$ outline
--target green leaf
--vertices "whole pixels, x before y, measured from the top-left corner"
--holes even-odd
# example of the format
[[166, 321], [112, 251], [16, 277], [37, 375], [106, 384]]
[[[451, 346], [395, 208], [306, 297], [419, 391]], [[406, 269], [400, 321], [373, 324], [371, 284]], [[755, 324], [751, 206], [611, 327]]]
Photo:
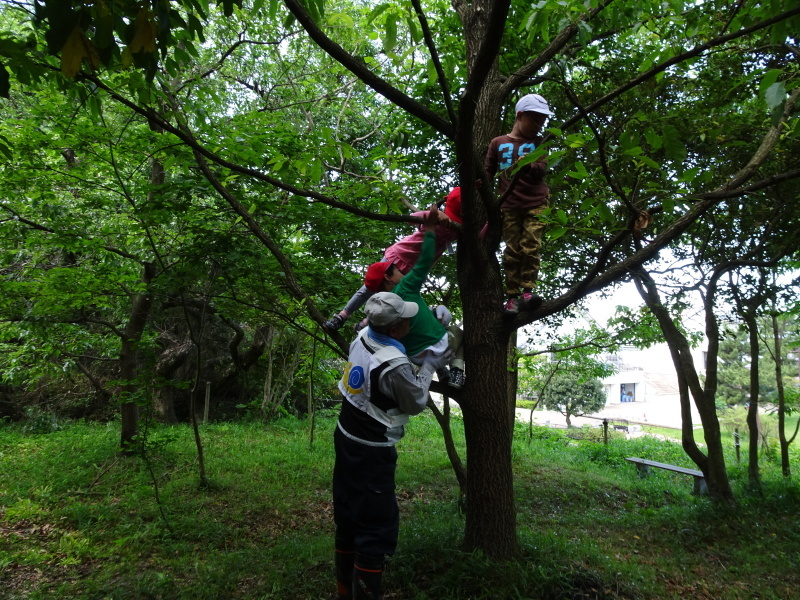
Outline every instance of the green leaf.
[[422, 39], [422, 34], [419, 28], [417, 21], [414, 16], [409, 16], [406, 20], [409, 30], [411, 38], [414, 43], [419, 43]]
[[589, 177], [589, 174], [586, 169], [584, 165], [581, 161], [576, 161], [573, 166], [574, 170], [567, 173], [568, 176], [577, 179], [585, 179]]
[[334, 26], [347, 27], [345, 28], [353, 29], [355, 28], [355, 24], [352, 18], [348, 14], [341, 12], [336, 12], [329, 15], [326, 20], [329, 25]]
[[613, 222], [614, 218], [613, 214], [611, 210], [606, 203], [602, 202], [597, 206], [597, 212], [603, 221], [608, 223]]
[[390, 3], [383, 3], [374, 8], [371, 12], [367, 18], [367, 22], [371, 23], [379, 16], [390, 7]]
[[9, 98], [10, 92], [10, 78], [9, 73], [6, 68], [3, 62], [0, 61], [0, 97]]
[[0, 136], [0, 151], [9, 161], [13, 159], [13, 154], [11, 144], [7, 138], [1, 135]]
[[385, 34], [383, 38], [383, 47], [384, 53], [388, 54], [392, 52], [396, 45], [397, 41], [397, 23], [396, 16], [389, 14], [387, 17], [385, 28]]
[[86, 104], [92, 118], [96, 123], [102, 119], [102, 109], [100, 97], [95, 94], [91, 94], [87, 99]]
[[699, 167], [693, 167], [684, 172], [679, 179], [679, 181], [687, 182], [691, 181], [695, 179], [700, 170]]
[[661, 166], [655, 161], [646, 155], [642, 155], [637, 157], [637, 161], [655, 170], [661, 170]]
[[313, 183], [317, 183], [322, 178], [323, 170], [323, 164], [319, 159], [315, 159], [310, 162], [309, 166], [308, 175]]
[[677, 129], [671, 125], [666, 125], [663, 129], [663, 140], [666, 157], [671, 160], [677, 163], [682, 163], [685, 159], [687, 154], [686, 147], [680, 139], [680, 135]]
[[438, 80], [438, 76], [433, 59], [429, 58], [427, 62], [427, 69], [428, 79], [432, 84]]
[[564, 235], [567, 231], [567, 227], [556, 227], [547, 231], [547, 235], [549, 239], [554, 240], [559, 238]]
[[540, 145], [540, 147], [522, 157], [516, 162], [511, 171], [512, 174], [517, 172], [521, 168], [527, 165], [534, 163], [542, 157], [546, 155], [548, 151], [546, 147]]
[[765, 98], [769, 109], [771, 110], [785, 102], [786, 94], [785, 82], [777, 82], [768, 87], [765, 94]]
[[778, 69], [773, 69], [766, 72], [760, 83], [759, 88], [759, 93], [761, 96], [765, 96], [767, 89], [778, 81], [778, 79], [782, 73], [782, 71]]
[[241, 9], [242, 5], [242, 0], [222, 0], [223, 10], [224, 15], [229, 17], [233, 15], [233, 10], [235, 6]]
[[572, 148], [578, 148], [583, 147], [586, 143], [585, 137], [581, 134], [571, 134], [566, 137], [565, 142], [566, 145]]
[[658, 150], [662, 147], [663, 143], [663, 138], [651, 129], [648, 129], [644, 134], [648, 144], [653, 150]]

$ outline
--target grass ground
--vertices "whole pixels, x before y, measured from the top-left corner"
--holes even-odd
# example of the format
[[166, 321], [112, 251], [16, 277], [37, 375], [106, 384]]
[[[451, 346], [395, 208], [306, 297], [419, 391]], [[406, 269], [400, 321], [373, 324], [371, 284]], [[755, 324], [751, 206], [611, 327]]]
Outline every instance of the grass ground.
[[[331, 485], [333, 412], [318, 416], [313, 438], [309, 422], [286, 418], [270, 424], [216, 424], [202, 427], [207, 471], [213, 487], [199, 490], [195, 448], [188, 427], [154, 427], [149, 431], [146, 458], [116, 458], [119, 434], [117, 426], [77, 423], [47, 434], [32, 434], [10, 425], [0, 425], [0, 597], [10, 600], [71, 599], [328, 599], [333, 597]], [[458, 507], [458, 492], [436, 422], [428, 415], [414, 418], [401, 445], [397, 481], [401, 515], [400, 544], [385, 576], [386, 599], [545, 599], [578, 598], [795, 599], [800, 589], [800, 485], [782, 480], [774, 463], [764, 462], [762, 492], [756, 493], [747, 488], [746, 467], [728, 463], [739, 506], [727, 511], [691, 494], [691, 478], [660, 471], [643, 480], [623, 457], [633, 455], [691, 466], [678, 445], [651, 438], [613, 439], [609, 445], [570, 438], [553, 429], [520, 427], [513, 447], [520, 551], [519, 559], [498, 565], [478, 553], [466, 554], [459, 549], [465, 519]], [[453, 427], [457, 439], [464, 437], [458, 420]], [[800, 470], [797, 452], [792, 467]]]
[[[735, 448], [734, 431], [735, 425], [738, 430], [740, 437], [741, 452], [746, 454], [749, 441], [749, 430], [744, 420], [746, 416], [744, 409], [736, 409], [737, 420], [725, 419], [726, 413], [722, 413], [722, 442], [725, 447]], [[762, 414], [760, 418], [762, 429], [762, 435], [766, 436], [768, 451], [773, 456], [780, 453], [780, 445], [778, 437], [778, 418], [776, 414]], [[681, 429], [645, 425], [641, 429], [650, 434], [660, 435], [666, 438], [681, 441]], [[795, 414], [786, 416], [785, 430], [788, 438], [794, 433], [800, 415]], [[695, 423], [694, 432], [695, 441], [699, 444], [705, 444], [702, 426]]]

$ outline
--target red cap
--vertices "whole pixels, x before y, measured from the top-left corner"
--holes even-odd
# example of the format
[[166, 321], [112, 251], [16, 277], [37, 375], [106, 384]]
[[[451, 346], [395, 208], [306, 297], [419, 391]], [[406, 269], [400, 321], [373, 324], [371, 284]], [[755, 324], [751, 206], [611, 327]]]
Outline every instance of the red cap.
[[455, 222], [460, 224], [462, 223], [461, 210], [461, 192], [460, 187], [454, 187], [448, 195], [446, 201], [444, 212], [449, 218]]
[[381, 291], [381, 287], [385, 277], [386, 272], [392, 264], [391, 262], [378, 262], [370, 265], [367, 270], [364, 280], [364, 283], [368, 290], [372, 292], [377, 292]]

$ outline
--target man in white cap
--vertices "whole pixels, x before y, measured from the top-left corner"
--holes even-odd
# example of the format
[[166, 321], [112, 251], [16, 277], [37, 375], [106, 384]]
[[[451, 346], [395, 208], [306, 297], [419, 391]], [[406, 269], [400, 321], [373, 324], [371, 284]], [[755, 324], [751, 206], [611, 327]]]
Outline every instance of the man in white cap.
[[385, 555], [392, 555], [396, 547], [399, 527], [399, 512], [395, 495], [396, 444], [404, 434], [404, 426], [412, 416], [425, 410], [432, 376], [437, 368], [446, 364], [450, 356], [443, 356], [440, 363], [426, 363], [416, 372], [399, 340], [408, 333], [411, 318], [419, 312], [419, 306], [413, 302], [406, 302], [392, 292], [380, 292], [373, 295], [364, 305], [369, 324], [351, 344], [347, 365], [339, 387], [344, 399], [334, 438], [336, 456], [333, 477], [335, 536], [335, 564], [339, 599], [378, 600], [381, 596], [381, 581]]
[[[516, 178], [516, 182], [501, 205], [503, 228], [503, 239], [506, 244], [504, 255], [507, 300], [504, 309], [507, 315], [516, 315], [521, 308], [532, 307], [541, 302], [541, 298], [533, 293], [540, 271], [540, 253], [544, 224], [539, 217], [548, 205], [549, 189], [544, 178], [548, 167], [546, 154], [521, 169]], [[511, 132], [493, 139], [490, 143], [484, 164], [487, 173], [491, 179], [499, 172], [499, 182], [498, 191], [501, 196], [506, 192], [512, 179], [511, 171], [518, 160], [538, 147], [542, 140], [541, 131], [548, 117], [553, 115], [545, 99], [536, 93], [523, 96], [517, 103], [515, 121]]]

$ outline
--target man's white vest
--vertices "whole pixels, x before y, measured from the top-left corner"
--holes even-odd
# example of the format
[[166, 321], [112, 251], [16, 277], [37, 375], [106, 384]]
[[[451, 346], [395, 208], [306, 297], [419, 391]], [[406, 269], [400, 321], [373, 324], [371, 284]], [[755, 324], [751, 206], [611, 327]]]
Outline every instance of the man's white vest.
[[[397, 365], [409, 362], [407, 356], [395, 346], [379, 344], [368, 337], [368, 328], [364, 328], [350, 349], [349, 360], [338, 388], [347, 402], [357, 409], [365, 413], [387, 428], [387, 435], [389, 439], [402, 437], [402, 428], [409, 420], [409, 416], [396, 407], [384, 411], [372, 402], [378, 395], [382, 395], [378, 385], [383, 376]], [[370, 443], [354, 436], [349, 432], [342, 430], [351, 439], [365, 443]], [[397, 428], [397, 432], [388, 431]]]

